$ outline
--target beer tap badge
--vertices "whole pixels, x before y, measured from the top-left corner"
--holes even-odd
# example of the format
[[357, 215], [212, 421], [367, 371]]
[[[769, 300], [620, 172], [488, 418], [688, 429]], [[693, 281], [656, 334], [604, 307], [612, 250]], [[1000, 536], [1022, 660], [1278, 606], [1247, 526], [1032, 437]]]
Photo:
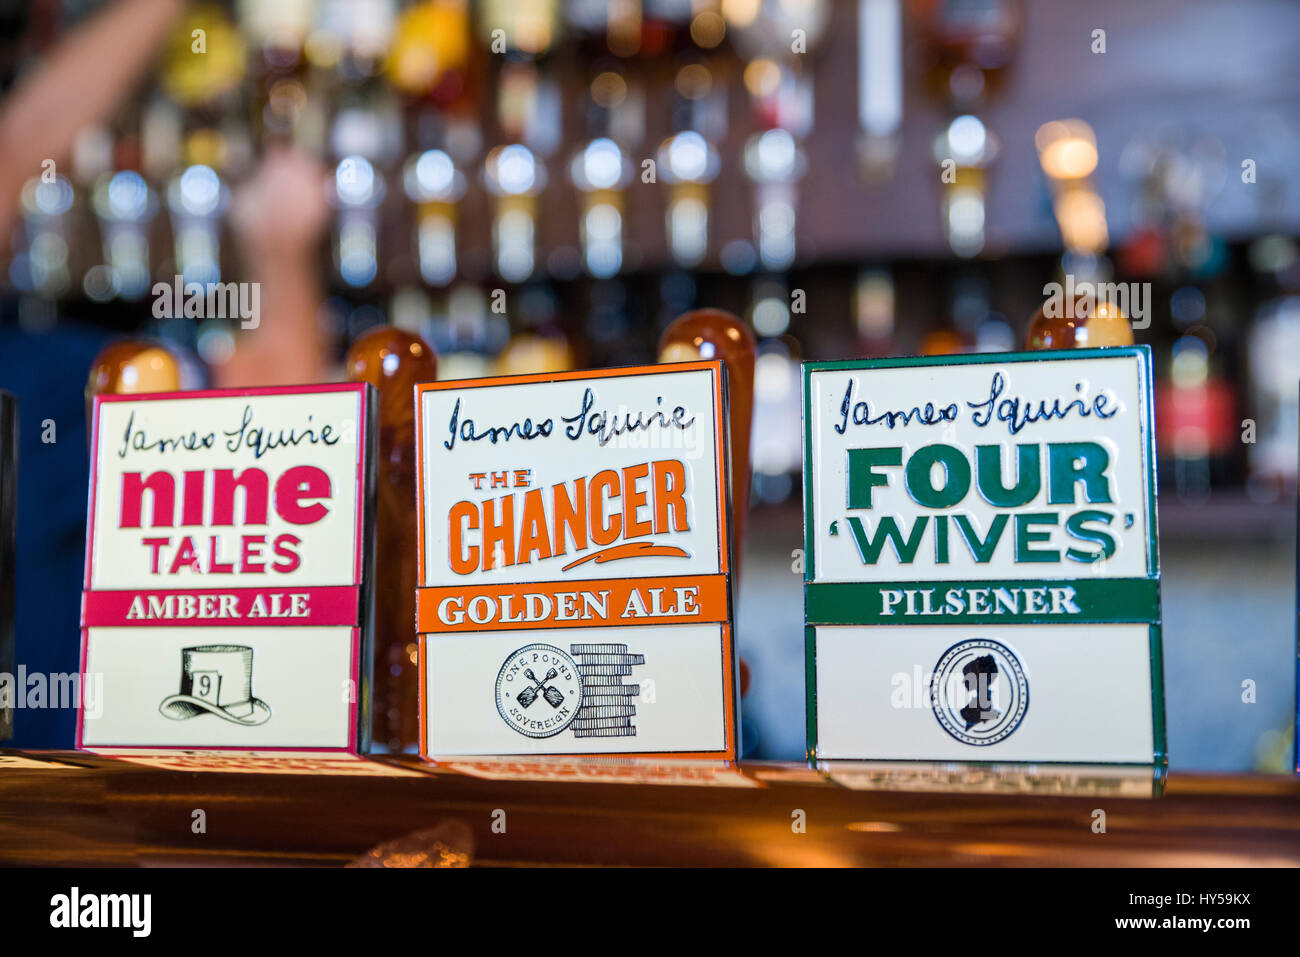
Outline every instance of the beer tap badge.
[[127, 755], [155, 749], [356, 753], [364, 749], [368, 719], [361, 704], [370, 620], [366, 582], [369, 538], [374, 401], [366, 384], [96, 397], [94, 402], [89, 520], [82, 612], [82, 665], [83, 683], [77, 746]]
[[732, 760], [736, 755], [736, 661], [731, 630], [725, 395], [721, 362], [709, 361], [624, 369], [441, 382], [417, 387], [419, 570], [417, 620], [421, 697], [421, 752], [426, 756], [612, 754], [702, 756]]
[[1150, 362], [1147, 347], [804, 364], [805, 468], [805, 598], [809, 750], [815, 758], [1126, 763], [1162, 763], [1165, 754]]

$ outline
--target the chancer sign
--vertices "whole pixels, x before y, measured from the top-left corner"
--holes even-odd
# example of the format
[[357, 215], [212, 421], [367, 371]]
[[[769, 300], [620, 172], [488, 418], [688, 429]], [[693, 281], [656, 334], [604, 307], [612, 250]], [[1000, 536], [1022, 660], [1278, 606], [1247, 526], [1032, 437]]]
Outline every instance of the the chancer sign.
[[736, 665], [731, 630], [723, 372], [719, 362], [695, 362], [632, 369], [443, 382], [418, 387], [420, 582], [417, 597], [421, 697], [421, 752], [429, 757], [461, 755], [621, 754], [736, 757]]
[[810, 752], [817, 758], [1153, 763], [1164, 759], [1159, 592], [1149, 350], [1139, 347], [1046, 353], [804, 364], [806, 601]]

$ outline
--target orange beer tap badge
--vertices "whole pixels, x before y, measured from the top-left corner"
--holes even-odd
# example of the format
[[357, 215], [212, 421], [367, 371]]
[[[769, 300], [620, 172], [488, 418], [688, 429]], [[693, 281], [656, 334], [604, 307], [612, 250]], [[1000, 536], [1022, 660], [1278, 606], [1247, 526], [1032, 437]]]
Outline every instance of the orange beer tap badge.
[[442, 382], [417, 387], [419, 578], [417, 601], [421, 687], [421, 752], [427, 757], [465, 755], [616, 754], [736, 757], [735, 660], [731, 632], [724, 368], [717, 361], [664, 366]]

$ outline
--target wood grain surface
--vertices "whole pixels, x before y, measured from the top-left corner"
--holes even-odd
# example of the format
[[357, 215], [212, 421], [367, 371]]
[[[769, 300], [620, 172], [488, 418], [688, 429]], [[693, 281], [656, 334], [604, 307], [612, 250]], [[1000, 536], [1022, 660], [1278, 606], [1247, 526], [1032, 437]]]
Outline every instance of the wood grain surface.
[[[1148, 797], [1118, 796], [1103, 772], [1037, 778], [1039, 791], [1092, 791], [1083, 794], [1009, 793], [1026, 785], [1022, 775], [976, 767], [910, 765], [903, 776], [855, 774], [875, 790], [848, 789], [834, 780], [851, 780], [834, 769], [827, 775], [800, 764], [746, 763], [739, 769], [703, 764], [696, 776], [736, 786], [577, 783], [553, 778], [587, 773], [581, 768], [502, 766], [507, 772], [550, 776], [550, 780], [489, 780], [405, 758], [386, 759], [384, 776], [349, 773], [296, 774], [166, 770], [78, 752], [10, 752], [0, 757], [0, 865], [244, 865], [344, 865], [380, 844], [448, 824], [471, 836], [473, 865], [926, 866], [1300, 866], [1300, 782], [1287, 777], [1172, 775]], [[595, 773], [618, 771], [608, 760], [591, 765]], [[194, 833], [195, 810], [203, 810], [205, 832]], [[1094, 830], [1098, 810], [1105, 812], [1105, 833]], [[970, 787], [997, 788], [998, 793], [969, 793]], [[504, 820], [505, 833], [494, 833], [493, 820]]]

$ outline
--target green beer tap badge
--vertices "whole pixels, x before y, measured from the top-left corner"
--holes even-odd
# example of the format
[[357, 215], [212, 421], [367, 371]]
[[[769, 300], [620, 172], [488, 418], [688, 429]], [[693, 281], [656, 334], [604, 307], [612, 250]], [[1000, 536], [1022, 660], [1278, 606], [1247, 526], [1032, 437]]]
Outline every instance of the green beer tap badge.
[[1164, 759], [1159, 587], [1150, 361], [1146, 347], [816, 363], [804, 364], [805, 462], [805, 601], [810, 754], [817, 759], [1157, 763]]

